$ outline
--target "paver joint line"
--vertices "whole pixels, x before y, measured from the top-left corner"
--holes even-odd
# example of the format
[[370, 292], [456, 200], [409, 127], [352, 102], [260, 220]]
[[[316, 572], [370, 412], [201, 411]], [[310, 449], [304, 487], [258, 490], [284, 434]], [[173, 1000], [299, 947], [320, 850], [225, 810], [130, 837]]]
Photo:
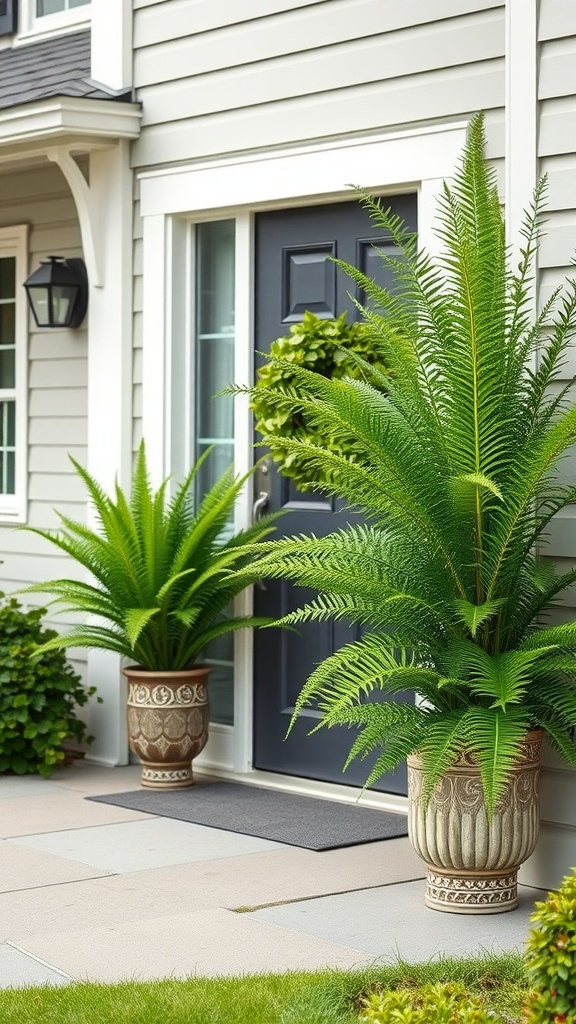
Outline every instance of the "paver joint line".
[[24, 892], [63, 887], [76, 884], [87, 881], [97, 881], [103, 878], [109, 878], [116, 877], [119, 872], [112, 872], [102, 875], [89, 876], [79, 879], [70, 879], [57, 882], [52, 882], [39, 885], [32, 885], [10, 890], [0, 890], [0, 896], [18, 892]]
[[371, 890], [382, 889], [392, 885], [398, 886], [421, 880], [426, 876], [418, 875], [413, 878], [404, 879], [400, 882], [390, 882], [370, 885], [360, 886], [332, 891], [328, 893], [320, 893], [278, 901], [274, 901], [245, 907], [244, 906], [224, 908], [230, 910], [235, 913], [241, 914], [252, 913], [264, 909], [281, 906], [286, 906], [297, 903], [320, 899], [326, 899], [334, 896], [350, 894], [357, 892], [362, 893]]
[[8, 946], [16, 950], [22, 954], [57, 974], [60, 975], [70, 981], [74, 981], [73, 976], [64, 971], [36, 955], [32, 953], [28, 950], [14, 943], [9, 940], [5, 940], [4, 945]]

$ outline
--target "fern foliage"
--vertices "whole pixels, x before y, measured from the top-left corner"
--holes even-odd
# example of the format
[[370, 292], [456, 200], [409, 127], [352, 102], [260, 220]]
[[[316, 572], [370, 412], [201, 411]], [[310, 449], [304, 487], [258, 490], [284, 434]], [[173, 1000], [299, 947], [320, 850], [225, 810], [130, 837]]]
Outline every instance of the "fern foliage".
[[210, 642], [233, 630], [268, 623], [266, 618], [236, 617], [228, 610], [239, 592], [259, 576], [251, 571], [246, 547], [259, 542], [271, 532], [274, 516], [265, 517], [252, 527], [234, 534], [229, 526], [235, 502], [246, 478], [235, 478], [231, 471], [225, 472], [197, 506], [194, 499], [194, 483], [207, 451], [170, 498], [167, 479], [154, 491], [148, 476], [144, 443], [138, 450], [129, 496], [117, 484], [113, 495], [109, 497], [94, 478], [73, 459], [74, 467], [86, 486], [96, 519], [95, 529], [61, 515], [60, 531], [32, 530], [71, 557], [90, 574], [88, 580], [60, 579], [34, 584], [29, 590], [52, 595], [64, 610], [87, 619], [67, 633], [57, 635], [43, 646], [44, 650], [70, 646], [112, 650], [150, 671], [174, 671], [187, 669], [199, 660]]
[[[261, 546], [251, 567], [262, 576], [283, 577], [318, 591], [316, 599], [287, 617], [285, 623], [343, 617], [366, 627], [364, 638], [341, 649], [317, 667], [300, 692], [295, 715], [307, 704], [322, 710], [321, 727], [347, 723], [361, 728], [350, 757], [379, 752], [369, 782], [417, 749], [423, 757], [429, 791], [462, 747], [476, 751], [489, 809], [501, 796], [525, 732], [542, 725], [565, 758], [576, 764], [572, 730], [576, 723], [576, 625], [546, 625], [546, 610], [576, 578], [576, 572], [559, 573], [545, 555], [551, 518], [576, 498], [576, 488], [562, 479], [561, 462], [576, 439], [576, 411], [559, 381], [576, 328], [576, 283], [570, 279], [537, 314], [531, 300], [546, 186], [542, 180], [525, 215], [520, 262], [512, 266], [494, 174], [485, 161], [483, 117], [473, 117], [461, 163], [453, 180], [444, 184], [438, 202], [439, 256], [431, 257], [382, 202], [362, 193], [361, 199], [381, 233], [391, 238], [400, 256], [379, 253], [395, 283], [387, 291], [354, 267], [340, 264], [370, 303], [362, 308], [364, 322], [388, 369], [382, 388], [375, 386], [373, 366], [342, 380], [331, 380], [294, 365], [283, 399], [302, 412], [312, 429], [309, 437], [282, 440], [323, 491], [339, 495], [364, 514], [368, 522], [322, 538], [294, 537]], [[420, 697], [412, 711], [398, 712], [394, 695], [410, 686]], [[396, 711], [362, 701], [377, 688]]]

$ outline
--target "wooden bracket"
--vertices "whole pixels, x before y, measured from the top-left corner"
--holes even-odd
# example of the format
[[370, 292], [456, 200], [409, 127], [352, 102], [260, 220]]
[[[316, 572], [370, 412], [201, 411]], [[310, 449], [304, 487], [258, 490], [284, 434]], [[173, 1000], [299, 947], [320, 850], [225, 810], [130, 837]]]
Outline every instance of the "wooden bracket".
[[87, 269], [90, 286], [103, 287], [102, 254], [99, 233], [99, 215], [90, 186], [72, 155], [70, 146], [54, 146], [46, 150], [47, 158], [59, 167], [69, 186], [75, 202], [80, 226], [84, 259]]

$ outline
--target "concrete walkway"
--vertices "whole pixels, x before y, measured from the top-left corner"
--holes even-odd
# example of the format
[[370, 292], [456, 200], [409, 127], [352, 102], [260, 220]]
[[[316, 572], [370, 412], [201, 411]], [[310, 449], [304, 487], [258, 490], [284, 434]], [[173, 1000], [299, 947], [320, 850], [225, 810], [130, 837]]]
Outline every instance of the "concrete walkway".
[[428, 911], [423, 904], [423, 865], [403, 838], [321, 853], [84, 800], [85, 796], [138, 789], [139, 770], [136, 766], [108, 769], [80, 763], [46, 781], [33, 777], [0, 777], [0, 987], [68, 983], [74, 979], [103, 981], [271, 972], [328, 967], [346, 968], [403, 957], [410, 960], [522, 948], [534, 899], [542, 898], [542, 892], [524, 888], [519, 911], [487, 917], [465, 917]]

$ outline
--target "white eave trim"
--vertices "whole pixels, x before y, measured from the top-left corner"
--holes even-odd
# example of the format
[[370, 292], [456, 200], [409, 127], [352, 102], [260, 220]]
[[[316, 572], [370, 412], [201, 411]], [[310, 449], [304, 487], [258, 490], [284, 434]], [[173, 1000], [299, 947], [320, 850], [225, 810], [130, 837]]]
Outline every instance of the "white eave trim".
[[140, 105], [136, 104], [76, 97], [56, 97], [0, 111], [0, 147], [49, 138], [55, 140], [69, 135], [113, 139], [135, 139], [139, 136], [142, 113]]

